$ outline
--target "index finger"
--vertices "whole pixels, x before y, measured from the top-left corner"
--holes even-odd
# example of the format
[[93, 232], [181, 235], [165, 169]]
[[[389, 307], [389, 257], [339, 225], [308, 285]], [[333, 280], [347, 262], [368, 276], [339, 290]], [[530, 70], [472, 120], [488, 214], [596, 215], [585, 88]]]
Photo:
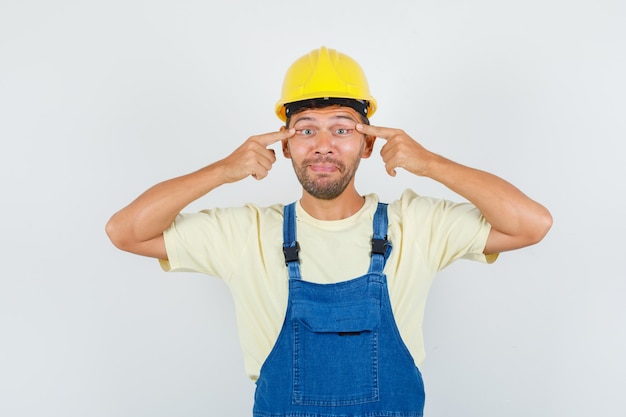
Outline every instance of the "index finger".
[[360, 124], [356, 124], [357, 131], [358, 131], [367, 135], [371, 135], [385, 140], [396, 134], [397, 129], [395, 129], [370, 125]]
[[295, 134], [295, 129], [291, 128], [292, 129], [282, 129], [279, 131], [264, 134], [256, 136], [255, 139], [262, 145], [266, 147], [282, 140], [287, 139]]

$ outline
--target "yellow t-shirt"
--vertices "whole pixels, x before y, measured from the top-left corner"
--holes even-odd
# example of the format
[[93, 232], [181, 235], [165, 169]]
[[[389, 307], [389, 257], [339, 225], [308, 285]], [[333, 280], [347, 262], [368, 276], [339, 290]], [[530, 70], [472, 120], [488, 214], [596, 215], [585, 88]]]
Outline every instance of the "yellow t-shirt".
[[[282, 250], [283, 204], [266, 207], [251, 205], [234, 208], [217, 208], [196, 213], [181, 214], [164, 234], [168, 261], [159, 261], [165, 271], [195, 271], [221, 278], [228, 286], [234, 299], [240, 342], [244, 356], [246, 372], [251, 379], [257, 380], [262, 365], [277, 339], [286, 312], [288, 292], [288, 274]], [[419, 196], [408, 190], [388, 206], [389, 227], [388, 238], [393, 247], [385, 268], [394, 316], [403, 340], [418, 366], [425, 356], [422, 328], [423, 317], [427, 295], [436, 272], [460, 258], [492, 263], [496, 257], [487, 258], [483, 253], [490, 227], [476, 207], [467, 203], [459, 203]], [[297, 239], [299, 243], [302, 280], [320, 283], [334, 283], [358, 277], [366, 273], [370, 262], [372, 223], [378, 200], [375, 194], [366, 195], [364, 206], [350, 218], [334, 221], [320, 221], [308, 215], [298, 202], [296, 208]]]

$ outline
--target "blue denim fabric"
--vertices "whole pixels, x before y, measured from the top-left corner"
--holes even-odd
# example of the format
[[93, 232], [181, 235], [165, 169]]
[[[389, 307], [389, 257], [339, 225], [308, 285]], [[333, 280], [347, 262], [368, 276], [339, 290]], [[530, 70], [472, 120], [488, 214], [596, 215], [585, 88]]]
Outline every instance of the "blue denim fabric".
[[[391, 248], [389, 244], [384, 255], [373, 253], [368, 274], [351, 280], [332, 284], [317, 284], [301, 280], [298, 259], [288, 262], [289, 276], [289, 298], [285, 321], [274, 347], [262, 367], [255, 394], [254, 417], [422, 417], [425, 397], [421, 374], [401, 338], [393, 316], [383, 269]], [[285, 207], [284, 247], [296, 247], [295, 214], [294, 203]], [[385, 239], [387, 228], [386, 205], [380, 203], [374, 219], [374, 239]]]

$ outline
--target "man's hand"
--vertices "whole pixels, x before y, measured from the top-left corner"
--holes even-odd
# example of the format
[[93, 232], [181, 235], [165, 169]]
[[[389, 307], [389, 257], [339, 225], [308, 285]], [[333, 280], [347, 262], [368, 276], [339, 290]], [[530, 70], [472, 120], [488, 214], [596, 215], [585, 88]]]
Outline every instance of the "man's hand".
[[265, 178], [276, 160], [274, 149], [268, 149], [269, 146], [279, 141], [289, 138], [295, 134], [295, 129], [285, 130], [250, 137], [240, 146], [227, 157], [216, 163], [222, 170], [222, 178], [224, 183], [230, 183], [238, 181], [250, 176], [258, 180]]
[[422, 176], [426, 176], [428, 163], [434, 155], [426, 149], [403, 131], [403, 130], [359, 124], [356, 124], [357, 131], [367, 135], [374, 136], [386, 140], [385, 144], [382, 148], [380, 153], [385, 164], [385, 168], [389, 175], [396, 176], [396, 168], [402, 168], [416, 175]]

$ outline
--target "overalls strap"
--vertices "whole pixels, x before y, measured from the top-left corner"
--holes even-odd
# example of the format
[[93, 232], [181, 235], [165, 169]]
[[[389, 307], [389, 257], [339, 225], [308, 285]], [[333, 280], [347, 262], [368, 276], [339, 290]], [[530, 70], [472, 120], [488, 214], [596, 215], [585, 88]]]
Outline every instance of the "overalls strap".
[[392, 248], [391, 244], [387, 239], [388, 222], [387, 209], [387, 204], [379, 202], [373, 221], [373, 228], [372, 249], [370, 266], [368, 272], [369, 273], [378, 273], [382, 274], [385, 265]]
[[[368, 273], [377, 273], [382, 274], [387, 259], [391, 251], [391, 244], [387, 239], [388, 218], [387, 215], [387, 204], [379, 202], [374, 216], [373, 223], [373, 233], [371, 259]], [[283, 244], [283, 251], [288, 269], [290, 279], [295, 280], [302, 280], [299, 265], [299, 252], [300, 248], [296, 238], [295, 202], [284, 207]]]
[[297, 280], [301, 280], [301, 277], [299, 265], [299, 245], [296, 239], [295, 203], [294, 202], [284, 207], [283, 241], [283, 251], [288, 269], [290, 279]]

